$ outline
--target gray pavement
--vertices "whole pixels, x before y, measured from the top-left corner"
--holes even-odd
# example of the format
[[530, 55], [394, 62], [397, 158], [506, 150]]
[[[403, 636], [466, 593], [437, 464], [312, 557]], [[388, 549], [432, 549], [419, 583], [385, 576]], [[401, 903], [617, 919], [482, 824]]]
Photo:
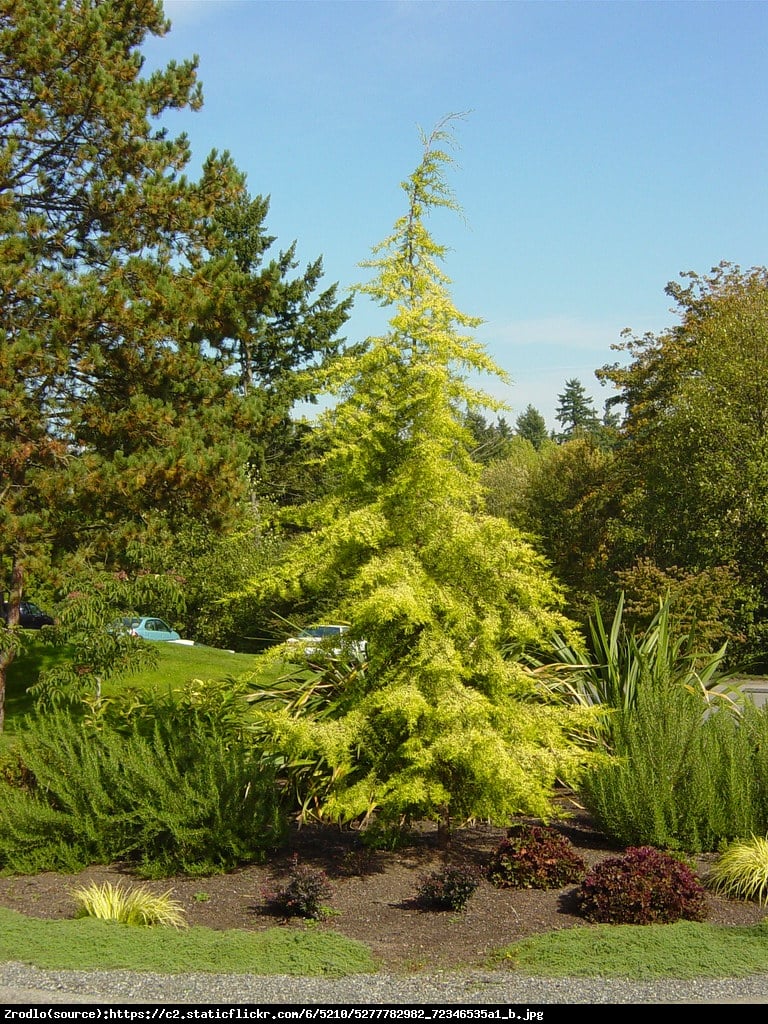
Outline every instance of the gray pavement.
[[48, 971], [17, 964], [1, 964], [0, 969], [0, 1002], [3, 1006], [73, 1004], [121, 1005], [125, 1004], [209, 1006], [319, 1005], [334, 1006], [349, 1004], [376, 1006], [399, 1004], [420, 1006], [504, 1004], [508, 1005], [652, 1003], [768, 1003], [768, 974], [736, 979], [659, 980], [643, 982], [620, 979], [524, 977], [513, 972], [468, 970], [464, 972], [360, 975], [337, 979], [278, 976], [193, 974], [177, 975], [142, 974], [126, 971]]

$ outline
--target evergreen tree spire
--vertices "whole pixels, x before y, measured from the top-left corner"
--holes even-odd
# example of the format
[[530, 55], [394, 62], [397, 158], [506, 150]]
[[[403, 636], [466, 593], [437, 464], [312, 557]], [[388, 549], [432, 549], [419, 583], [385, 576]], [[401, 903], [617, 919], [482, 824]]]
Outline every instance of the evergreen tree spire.
[[466, 382], [468, 372], [501, 373], [469, 331], [481, 321], [456, 310], [439, 263], [445, 253], [426, 230], [425, 217], [434, 206], [456, 208], [442, 176], [446, 163], [447, 121], [424, 140], [424, 157], [404, 184], [408, 209], [367, 265], [375, 271], [372, 281], [359, 289], [393, 310], [387, 334], [368, 340], [335, 364], [333, 384], [339, 402], [322, 417], [317, 432], [331, 489], [326, 499], [292, 512], [307, 528], [275, 569], [252, 583], [252, 592], [265, 601], [313, 608], [353, 624], [351, 635], [368, 638], [371, 658], [365, 673], [335, 684], [320, 719], [272, 717], [275, 740], [319, 766], [316, 780], [327, 774], [320, 813], [347, 821], [376, 812], [377, 823], [387, 829], [416, 818], [429, 818], [442, 824], [475, 816], [503, 822], [519, 810], [547, 814], [554, 777], [568, 774], [583, 758], [569, 738], [573, 708], [548, 708], [530, 700], [532, 682], [515, 657], [527, 646], [539, 644], [555, 630], [572, 631], [558, 611], [563, 598], [546, 565], [524, 538], [506, 522], [484, 514], [479, 464], [472, 461], [464, 406], [495, 404]]

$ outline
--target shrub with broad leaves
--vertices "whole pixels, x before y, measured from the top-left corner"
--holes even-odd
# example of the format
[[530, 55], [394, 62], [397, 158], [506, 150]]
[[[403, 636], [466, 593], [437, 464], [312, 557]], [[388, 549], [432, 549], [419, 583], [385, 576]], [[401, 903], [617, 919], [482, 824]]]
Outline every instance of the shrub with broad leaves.
[[488, 877], [495, 886], [501, 888], [555, 889], [580, 881], [586, 873], [586, 864], [566, 836], [551, 827], [523, 824], [510, 827], [507, 836], [492, 855], [488, 865]]

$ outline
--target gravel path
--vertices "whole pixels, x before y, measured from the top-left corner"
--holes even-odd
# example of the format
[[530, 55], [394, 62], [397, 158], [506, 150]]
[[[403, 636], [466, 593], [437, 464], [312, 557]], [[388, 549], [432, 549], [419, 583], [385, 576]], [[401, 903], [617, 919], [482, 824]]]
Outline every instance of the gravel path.
[[510, 972], [478, 971], [400, 975], [378, 974], [335, 979], [276, 976], [189, 974], [174, 976], [136, 973], [127, 971], [91, 972], [42, 970], [15, 963], [0, 964], [0, 1005], [55, 1003], [233, 1005], [292, 1004], [296, 1006], [319, 1004], [329, 1006], [352, 1004], [375, 1006], [391, 1004], [426, 1005], [540, 1004], [695, 1003], [768, 1003], [768, 973], [739, 979], [708, 979], [632, 982], [620, 979], [551, 979], [523, 977]]

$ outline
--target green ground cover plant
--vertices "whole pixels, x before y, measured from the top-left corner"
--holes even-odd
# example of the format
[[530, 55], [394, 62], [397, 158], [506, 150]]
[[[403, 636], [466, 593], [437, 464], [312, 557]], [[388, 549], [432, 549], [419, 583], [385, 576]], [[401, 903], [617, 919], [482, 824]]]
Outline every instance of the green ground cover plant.
[[93, 918], [59, 921], [46, 921], [30, 918], [0, 907], [0, 961], [18, 961], [45, 969], [102, 970], [121, 969], [175, 974], [183, 972], [273, 974], [300, 976], [341, 976], [375, 971], [377, 965], [364, 945], [329, 931], [274, 928], [261, 932], [239, 930], [219, 931], [200, 927], [143, 929], [123, 927]]
[[558, 930], [530, 938], [500, 951], [495, 961], [526, 973], [556, 977], [623, 977], [633, 980], [740, 977], [764, 973], [768, 951], [768, 928], [763, 924], [746, 927], [727, 927], [689, 921], [660, 925], [595, 925]]
[[[91, 918], [60, 921], [40, 920], [0, 907], [0, 961], [21, 962], [44, 969], [81, 970], [105, 970], [118, 969], [173, 974], [188, 972], [335, 977], [377, 971], [377, 964], [365, 945], [328, 930], [275, 927], [259, 933], [242, 930], [219, 931], [195, 926], [181, 930], [166, 928], [136, 930]], [[488, 964], [539, 976], [622, 977], [635, 980], [740, 977], [763, 973], [768, 955], [768, 926], [732, 927], [683, 921], [665, 925], [594, 925], [555, 930], [498, 950]]]

